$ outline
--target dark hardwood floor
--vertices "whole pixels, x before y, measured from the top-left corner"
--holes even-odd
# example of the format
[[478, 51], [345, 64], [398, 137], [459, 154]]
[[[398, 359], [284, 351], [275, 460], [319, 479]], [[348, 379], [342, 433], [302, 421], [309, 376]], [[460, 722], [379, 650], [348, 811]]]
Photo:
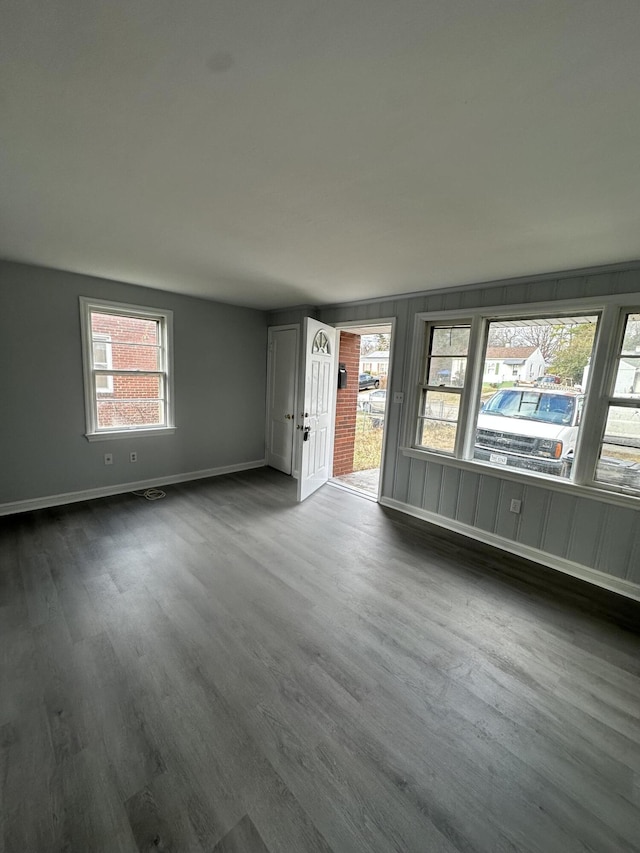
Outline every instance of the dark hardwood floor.
[[271, 470], [261, 470], [168, 488], [166, 500], [150, 502], [128, 495], [0, 519], [0, 634], [2, 657], [0, 692], [0, 853], [110, 853], [144, 851], [239, 853], [389, 851], [491, 853], [618, 853], [640, 850], [640, 636], [629, 627], [638, 614], [631, 604], [616, 609], [615, 596], [585, 596], [582, 585], [414, 521], [329, 485], [299, 506], [295, 505], [293, 481]]

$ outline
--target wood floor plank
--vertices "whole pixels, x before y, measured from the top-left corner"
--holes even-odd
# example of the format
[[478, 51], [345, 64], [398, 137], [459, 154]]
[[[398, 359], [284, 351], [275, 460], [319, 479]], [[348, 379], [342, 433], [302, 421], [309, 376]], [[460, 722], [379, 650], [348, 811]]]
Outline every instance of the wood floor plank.
[[69, 851], [91, 851], [95, 853], [136, 853], [137, 847], [129, 822], [125, 806], [119, 796], [117, 786], [111, 770], [106, 752], [98, 748], [88, 748], [67, 757], [57, 764], [50, 781], [51, 798], [55, 830], [55, 841], [51, 848], [52, 853], [65, 853]]
[[62, 610], [58, 597], [56, 587], [52, 578], [48, 559], [45, 554], [38, 554], [31, 557], [26, 557], [20, 561], [27, 608], [30, 625], [35, 627], [59, 616]]
[[125, 802], [125, 806], [133, 834], [140, 853], [149, 853], [154, 850], [160, 853], [176, 853], [180, 849], [175, 843], [171, 826], [161, 812], [150, 790], [145, 788], [132, 796]]
[[167, 488], [167, 498], [153, 503], [128, 494], [0, 519], [0, 853], [186, 851], [190, 853], [414, 853], [638, 853], [640, 833], [640, 608], [486, 547], [438, 530], [340, 490], [325, 487], [300, 506], [295, 500], [295, 482], [277, 472], [261, 469]]
[[91, 719], [90, 744], [103, 746], [108, 755], [121, 798], [127, 800], [152, 781], [154, 777], [165, 772], [166, 767], [159, 745], [155, 743], [148, 728], [135, 685], [118, 659], [107, 635], [101, 634], [76, 644], [75, 651], [78, 662], [77, 677], [82, 686], [83, 692], [91, 696]]
[[32, 633], [26, 626], [3, 631], [0, 637], [0, 725], [14, 722], [24, 710], [41, 701], [42, 694], [38, 678], [39, 663]]
[[36, 649], [38, 668], [37, 675], [43, 703], [47, 717], [51, 742], [57, 764], [85, 749], [91, 742], [94, 725], [92, 693], [87, 690], [80, 677], [77, 658], [66, 620], [58, 619], [33, 629], [33, 638]]
[[215, 847], [213, 853], [270, 853], [254, 824], [247, 814], [242, 819]]
[[50, 741], [46, 716], [41, 702], [24, 709], [14, 722], [0, 727], [0, 810], [4, 844], [2, 848], [5, 853], [21, 853], [25, 851], [46, 851], [54, 849], [55, 835], [55, 821], [50, 789], [50, 781], [55, 771], [55, 761]]

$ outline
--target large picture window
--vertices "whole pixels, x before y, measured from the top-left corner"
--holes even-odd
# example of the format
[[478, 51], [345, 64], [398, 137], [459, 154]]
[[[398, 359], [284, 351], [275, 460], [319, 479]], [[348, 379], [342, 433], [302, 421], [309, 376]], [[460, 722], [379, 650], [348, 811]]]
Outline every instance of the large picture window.
[[87, 437], [112, 437], [133, 432], [167, 431], [173, 428], [170, 364], [171, 314], [141, 307], [81, 299], [87, 428]]
[[488, 321], [479, 411], [475, 430], [474, 458], [501, 468], [509, 468], [566, 478], [570, 478], [581, 424], [584, 398], [598, 317], [594, 315], [572, 316], [492, 320]]
[[[412, 451], [436, 454], [514, 474], [543, 477], [640, 496], [640, 311], [609, 305], [590, 311], [572, 310], [564, 314], [485, 316], [438, 319], [418, 317], [423, 344], [417, 373], [418, 391], [412, 423]], [[618, 338], [612, 334], [618, 322]], [[603, 320], [603, 333], [597, 333]]]

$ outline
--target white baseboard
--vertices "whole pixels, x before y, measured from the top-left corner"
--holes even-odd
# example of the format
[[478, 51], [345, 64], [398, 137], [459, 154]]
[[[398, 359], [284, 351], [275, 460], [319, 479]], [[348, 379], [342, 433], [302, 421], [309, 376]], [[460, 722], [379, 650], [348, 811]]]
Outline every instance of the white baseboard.
[[185, 473], [90, 489], [0, 504], [0, 516], [24, 512], [136, 491], [232, 473], [253, 469], [265, 466], [265, 459]]
[[421, 509], [391, 498], [381, 497], [378, 503], [390, 508], [441, 527], [454, 531], [468, 537], [538, 563], [640, 602], [640, 586], [630, 581], [616, 577], [572, 561], [502, 537], [488, 531]]

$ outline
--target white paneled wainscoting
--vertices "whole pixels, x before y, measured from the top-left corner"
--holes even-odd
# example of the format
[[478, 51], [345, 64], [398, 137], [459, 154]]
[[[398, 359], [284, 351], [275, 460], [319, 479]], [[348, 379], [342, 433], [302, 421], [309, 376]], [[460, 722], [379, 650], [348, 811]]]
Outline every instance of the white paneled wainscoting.
[[[393, 497], [382, 497], [380, 502], [384, 505], [546, 565], [610, 590], [640, 600], [640, 527], [637, 509], [615, 501], [607, 502], [595, 497], [572, 494], [568, 487], [563, 488], [538, 480], [526, 482], [505, 478], [467, 468], [400, 454]], [[521, 501], [519, 513], [510, 512], [511, 500]]]
[[[465, 288], [323, 307], [316, 312], [321, 321], [336, 324], [368, 320], [382, 316], [396, 319], [393, 349], [393, 365], [388, 387], [391, 400], [397, 391], [405, 402], [388, 406], [385, 427], [386, 452], [381, 477], [381, 504], [464, 534], [635, 599], [640, 599], [640, 499], [564, 481], [492, 468], [472, 460], [450, 458], [410, 448], [416, 393], [416, 319], [443, 316], [464, 317], [480, 310], [489, 317], [511, 309], [523, 312], [559, 311], [580, 306], [586, 310], [602, 310], [609, 305], [640, 305], [640, 264], [636, 262], [603, 268], [526, 278], [507, 282], [491, 282]], [[510, 512], [511, 500], [521, 501], [520, 513]], [[276, 314], [271, 322], [286, 320]]]

